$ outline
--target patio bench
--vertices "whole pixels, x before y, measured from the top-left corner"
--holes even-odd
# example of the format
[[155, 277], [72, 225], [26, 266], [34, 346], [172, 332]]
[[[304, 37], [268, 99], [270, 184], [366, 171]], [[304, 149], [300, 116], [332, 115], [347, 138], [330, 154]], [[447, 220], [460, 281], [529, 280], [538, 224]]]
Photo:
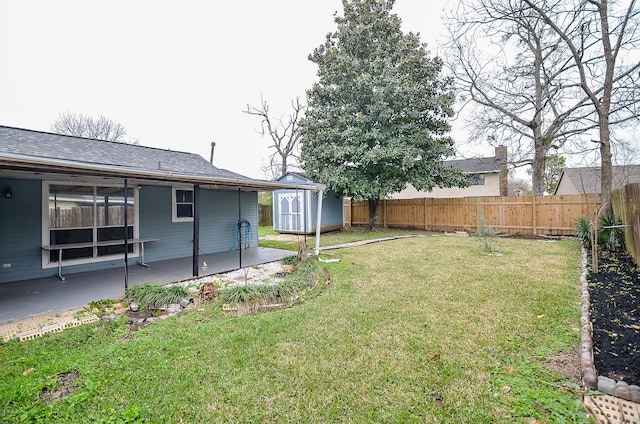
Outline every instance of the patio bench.
[[[121, 245], [125, 243], [124, 239], [114, 240], [91, 242], [69, 243], [60, 244], [42, 245], [41, 248], [46, 251], [58, 251], [58, 262], [57, 260], [58, 267], [57, 276], [60, 280], [65, 281], [65, 277], [61, 273], [62, 268], [63, 252], [65, 250], [82, 248], [112, 246]], [[156, 238], [133, 238], [127, 240], [127, 244], [140, 244], [140, 255], [137, 264], [148, 267], [150, 266], [144, 262], [144, 243], [158, 241], [160, 240]]]

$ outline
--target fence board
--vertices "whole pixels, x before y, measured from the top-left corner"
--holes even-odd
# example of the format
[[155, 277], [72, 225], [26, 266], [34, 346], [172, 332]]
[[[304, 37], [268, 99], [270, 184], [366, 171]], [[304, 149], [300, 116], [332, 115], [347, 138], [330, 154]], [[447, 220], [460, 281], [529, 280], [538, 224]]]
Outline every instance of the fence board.
[[614, 215], [619, 218], [624, 226], [625, 245], [627, 250], [634, 258], [637, 264], [640, 263], [640, 184], [629, 184], [613, 192], [611, 198]]
[[[558, 235], [574, 235], [575, 220], [590, 213], [594, 208], [594, 201], [599, 204], [601, 196], [564, 195], [558, 196], [488, 197], [399, 199], [382, 199], [379, 211], [379, 225], [395, 228], [415, 228], [431, 231], [463, 231], [476, 232], [479, 226], [479, 218], [484, 217], [486, 226], [490, 226], [501, 232], [511, 233]], [[348, 203], [350, 220], [345, 225], [365, 225], [369, 223], [368, 205], [367, 201], [352, 201]]]

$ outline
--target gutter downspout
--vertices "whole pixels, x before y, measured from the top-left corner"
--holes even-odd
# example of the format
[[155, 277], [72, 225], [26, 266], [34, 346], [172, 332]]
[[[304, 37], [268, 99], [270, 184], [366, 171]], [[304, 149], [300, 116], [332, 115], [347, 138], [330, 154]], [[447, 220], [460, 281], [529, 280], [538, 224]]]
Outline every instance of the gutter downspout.
[[318, 200], [316, 230], [315, 250], [314, 251], [316, 257], [319, 257], [320, 246], [321, 220], [322, 210], [322, 203], [324, 191], [321, 188], [318, 192]]

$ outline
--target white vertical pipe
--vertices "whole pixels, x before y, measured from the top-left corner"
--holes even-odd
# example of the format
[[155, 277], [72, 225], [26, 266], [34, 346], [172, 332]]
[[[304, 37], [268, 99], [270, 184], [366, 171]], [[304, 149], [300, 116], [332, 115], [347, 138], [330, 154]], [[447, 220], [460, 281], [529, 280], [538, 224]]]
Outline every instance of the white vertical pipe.
[[319, 256], [320, 246], [321, 219], [323, 194], [323, 189], [318, 190], [318, 199], [317, 216], [316, 229], [315, 252], [315, 257]]

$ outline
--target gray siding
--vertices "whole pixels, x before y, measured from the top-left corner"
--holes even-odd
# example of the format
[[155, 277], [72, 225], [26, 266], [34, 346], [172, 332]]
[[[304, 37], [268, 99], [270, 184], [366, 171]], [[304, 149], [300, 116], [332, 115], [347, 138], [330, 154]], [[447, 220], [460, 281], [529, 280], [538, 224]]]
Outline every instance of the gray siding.
[[[37, 180], [0, 179], [0, 274], [0, 283], [53, 276], [57, 273], [56, 267], [42, 269], [41, 237], [42, 231], [42, 182]], [[139, 237], [153, 237], [161, 240], [145, 244], [145, 258], [147, 262], [192, 256], [193, 222], [172, 223], [172, 192], [171, 187], [141, 186], [139, 194]], [[204, 254], [237, 249], [238, 192], [228, 191], [201, 190], [200, 252]], [[258, 246], [258, 209], [256, 192], [241, 192], [242, 218], [250, 221], [250, 246]], [[122, 266], [122, 258], [80, 265], [64, 265], [62, 274], [67, 274]], [[4, 190], [10, 186], [14, 197], [10, 199], [4, 198]], [[7, 268], [2, 268], [1, 264], [12, 264]], [[136, 261], [132, 256], [131, 263]]]
[[[48, 273], [41, 273], [41, 182], [34, 180], [22, 180], [0, 179], [0, 265], [10, 264], [10, 268], [0, 268], [0, 282], [5, 282], [25, 279], [56, 273], [47, 269]], [[9, 199], [4, 197], [4, 192], [8, 186], [12, 189], [13, 197]]]
[[[321, 222], [322, 228], [334, 228], [343, 226], [343, 212], [342, 199], [337, 196], [333, 191], [329, 191], [323, 198]], [[317, 224], [318, 195], [308, 190], [302, 190], [298, 192], [304, 194], [304, 207], [306, 207], [306, 199], [310, 198], [310, 209], [304, 211], [311, 223], [311, 228], [306, 229], [307, 233], [315, 232]], [[281, 229], [280, 221], [281, 217], [280, 210], [281, 206], [278, 201], [278, 194], [296, 193], [296, 190], [275, 190], [273, 197], [273, 225], [276, 230]], [[302, 229], [299, 233], [303, 233]]]
[[[333, 191], [329, 191], [323, 198], [322, 207], [321, 223], [322, 227], [334, 227], [336, 226], [343, 227], [343, 210], [342, 199], [336, 195]], [[312, 222], [314, 229], [317, 225], [317, 211], [318, 199], [317, 195], [314, 195], [311, 202], [313, 211]]]
[[[143, 186], [140, 191], [140, 237], [153, 237], [161, 240], [145, 245], [145, 260], [149, 262], [174, 258], [187, 257], [192, 256], [193, 222], [172, 222], [172, 189], [168, 187], [161, 187]], [[200, 253], [205, 254], [221, 252], [237, 249], [238, 207], [238, 193], [233, 191], [217, 191], [200, 189], [200, 196]], [[250, 246], [258, 246], [258, 219], [257, 192], [241, 192], [242, 218], [250, 222]]]

